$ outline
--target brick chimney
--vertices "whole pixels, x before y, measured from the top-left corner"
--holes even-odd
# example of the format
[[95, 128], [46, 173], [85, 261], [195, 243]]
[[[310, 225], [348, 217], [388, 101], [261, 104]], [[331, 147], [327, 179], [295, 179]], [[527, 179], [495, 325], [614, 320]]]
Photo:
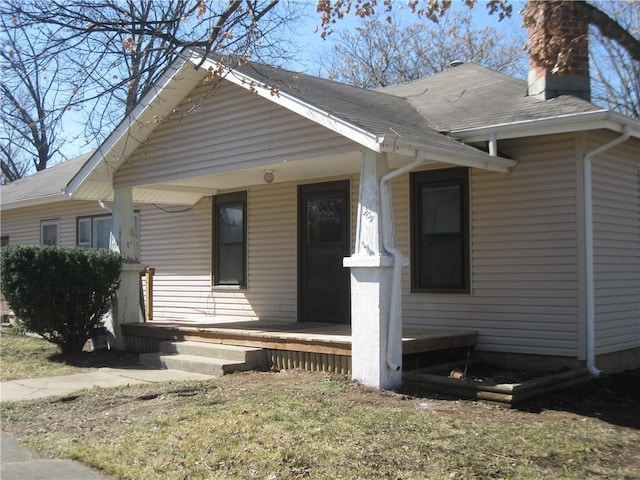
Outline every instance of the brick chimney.
[[528, 77], [528, 95], [546, 100], [562, 95], [572, 95], [590, 101], [591, 96], [589, 70], [588, 31], [588, 21], [578, 15], [573, 6], [576, 2], [570, 1], [528, 0], [526, 8], [525, 23], [528, 27], [529, 72]]

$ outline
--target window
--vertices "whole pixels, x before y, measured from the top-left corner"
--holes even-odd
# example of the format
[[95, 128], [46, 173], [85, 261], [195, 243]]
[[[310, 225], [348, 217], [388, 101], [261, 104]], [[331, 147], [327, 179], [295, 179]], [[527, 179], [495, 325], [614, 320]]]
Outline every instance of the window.
[[0, 239], [0, 247], [3, 247], [9, 245], [10, 241], [10, 239], [9, 235], [2, 235]]
[[53, 220], [45, 220], [40, 222], [40, 245], [50, 245], [55, 246], [59, 245], [59, 222], [58, 218]]
[[411, 176], [412, 233], [412, 291], [421, 292], [455, 292], [468, 293], [470, 289], [469, 256], [469, 215], [468, 168], [453, 168], [415, 173]]
[[[112, 215], [108, 214], [106, 215], [79, 217], [77, 220], [77, 246], [99, 248], [109, 248], [112, 228]], [[140, 229], [139, 212], [134, 212], [134, 218], [136, 237], [136, 253], [138, 257], [139, 247]]]
[[214, 240], [213, 245], [214, 275], [214, 285], [229, 285], [246, 286], [246, 231], [246, 210], [247, 200], [246, 191], [237, 193], [214, 196], [213, 221]]

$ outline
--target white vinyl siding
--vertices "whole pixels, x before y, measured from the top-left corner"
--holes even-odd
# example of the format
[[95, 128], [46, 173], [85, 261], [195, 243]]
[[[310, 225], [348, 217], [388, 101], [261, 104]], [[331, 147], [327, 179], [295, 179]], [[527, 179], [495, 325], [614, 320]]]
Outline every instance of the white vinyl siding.
[[[593, 193], [595, 302], [596, 334], [596, 354], [602, 354], [640, 347], [640, 153], [640, 142], [633, 140], [624, 145], [605, 152], [592, 162]], [[590, 136], [589, 149], [593, 149], [612, 140], [614, 135]]]
[[[252, 187], [247, 192], [247, 241], [248, 247], [247, 270], [247, 287], [242, 289], [232, 286], [212, 286], [211, 271], [212, 240], [211, 221], [211, 200], [207, 198], [191, 209], [171, 207], [177, 213], [168, 213], [152, 206], [145, 206], [142, 211], [144, 221], [141, 237], [141, 259], [143, 263], [155, 268], [154, 285], [154, 320], [177, 319], [199, 321], [233, 319], [258, 319], [296, 322], [297, 315], [297, 183], [275, 183]], [[352, 210], [357, 210], [357, 182], [351, 181]], [[337, 180], [331, 177], [320, 181]], [[352, 238], [355, 227], [352, 221]]]
[[63, 201], [63, 202], [48, 204], [36, 207], [29, 207], [2, 211], [2, 223], [0, 227], [3, 236], [8, 234], [11, 244], [36, 245], [40, 243], [40, 221], [47, 219], [57, 219], [59, 226], [59, 234], [58, 245], [63, 246], [76, 246], [76, 238], [77, 218], [81, 216], [105, 214], [105, 211], [95, 202], [73, 201]]
[[[519, 164], [510, 175], [472, 170], [470, 178], [472, 255], [471, 294], [409, 294], [409, 268], [403, 269], [404, 323], [413, 327], [476, 330], [481, 334], [479, 348], [490, 351], [566, 356], [576, 358], [579, 354], [578, 258], [576, 208], [575, 139], [570, 134], [540, 140], [501, 142], [500, 147], [519, 160]], [[143, 208], [142, 262], [156, 268], [154, 318], [159, 320], [180, 318], [198, 320], [236, 318], [297, 321], [297, 245], [296, 195], [298, 182], [256, 185], [248, 188], [248, 274], [246, 290], [211, 286], [211, 201], [205, 198], [193, 209], [180, 213], [166, 213], [149, 205]], [[405, 256], [409, 257], [409, 175], [393, 181], [394, 207], [398, 243]], [[357, 211], [358, 182], [356, 174], [352, 178], [352, 219]], [[352, 232], [357, 228], [353, 219]]]
[[248, 272], [246, 289], [232, 286], [212, 286], [211, 269], [212, 242], [211, 199], [204, 199], [192, 209], [179, 213], [167, 213], [152, 207], [146, 207], [144, 212], [145, 222], [142, 234], [142, 261], [156, 269], [154, 280], [154, 319], [189, 319], [206, 321], [205, 317], [255, 319], [296, 321], [297, 302], [296, 211], [296, 185], [292, 183], [253, 187], [247, 191], [248, 212], [247, 216]]
[[[319, 156], [354, 151], [352, 142], [256, 95], [247, 94], [246, 90], [224, 81], [212, 93], [210, 85], [200, 86], [190, 93], [176, 111], [190, 107], [194, 110], [183, 116], [168, 120], [159, 126], [150, 137], [116, 173], [115, 183], [122, 185], [139, 185], [225, 172], [276, 162], [286, 162]], [[197, 109], [193, 106], [201, 102]]]
[[[578, 297], [575, 149], [575, 139], [571, 134], [540, 139], [501, 142], [499, 147], [520, 162], [509, 175], [475, 170], [470, 171], [471, 245], [471, 293], [467, 295], [424, 293], [409, 294], [409, 269], [404, 270], [404, 324], [415, 327], [470, 329], [479, 331], [479, 350], [576, 357], [578, 353]], [[399, 244], [405, 256], [409, 256], [408, 176], [394, 181], [394, 200]]]
[[249, 271], [247, 299], [253, 306], [257, 316], [267, 320], [278, 320], [297, 321], [297, 186], [291, 182], [286, 184], [273, 184], [252, 188], [249, 193], [248, 236], [249, 253], [248, 260]]
[[140, 259], [143, 264], [155, 268], [154, 283], [154, 319], [171, 319], [210, 314], [215, 311], [215, 305], [210, 300], [211, 236], [211, 203], [209, 198], [205, 198], [192, 208], [187, 208], [178, 206], [157, 208], [151, 205], [142, 206], [140, 212], [142, 218], [140, 244]]

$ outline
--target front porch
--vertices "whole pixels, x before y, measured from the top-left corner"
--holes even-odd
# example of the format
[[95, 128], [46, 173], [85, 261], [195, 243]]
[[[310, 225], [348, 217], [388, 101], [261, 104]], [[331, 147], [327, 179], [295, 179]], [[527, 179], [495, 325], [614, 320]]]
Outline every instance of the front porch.
[[[324, 371], [347, 375], [351, 373], [351, 325], [306, 322], [300, 323], [257, 320], [257, 321], [214, 322], [206, 323], [182, 321], [157, 321], [122, 325], [126, 350], [141, 352], [154, 352], [159, 350], [160, 341], [190, 341], [263, 348], [266, 352], [269, 366], [278, 369], [302, 369], [312, 371]], [[473, 348], [477, 342], [477, 332], [469, 331], [437, 330], [419, 329], [404, 327], [402, 337], [402, 351], [404, 359], [412, 359], [415, 366], [424, 366], [416, 363], [420, 355], [438, 351], [443, 352], [452, 350]]]

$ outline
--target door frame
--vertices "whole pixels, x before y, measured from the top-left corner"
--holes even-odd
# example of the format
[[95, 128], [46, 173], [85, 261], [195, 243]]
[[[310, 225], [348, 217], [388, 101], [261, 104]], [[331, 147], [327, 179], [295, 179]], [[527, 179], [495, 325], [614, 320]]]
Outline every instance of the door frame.
[[[298, 185], [297, 199], [298, 203], [297, 214], [297, 243], [298, 247], [297, 258], [297, 270], [298, 274], [297, 287], [297, 296], [298, 322], [308, 322], [313, 320], [304, 319], [305, 285], [306, 266], [305, 261], [307, 252], [306, 241], [306, 203], [305, 198], [309, 195], [325, 193], [343, 195], [345, 202], [345, 216], [346, 220], [343, 226], [344, 243], [343, 258], [351, 255], [351, 183], [349, 179], [322, 182]], [[344, 314], [344, 321], [333, 322], [339, 324], [351, 324], [351, 303], [350, 270], [342, 266], [346, 278], [345, 285], [347, 292], [347, 299]]]

